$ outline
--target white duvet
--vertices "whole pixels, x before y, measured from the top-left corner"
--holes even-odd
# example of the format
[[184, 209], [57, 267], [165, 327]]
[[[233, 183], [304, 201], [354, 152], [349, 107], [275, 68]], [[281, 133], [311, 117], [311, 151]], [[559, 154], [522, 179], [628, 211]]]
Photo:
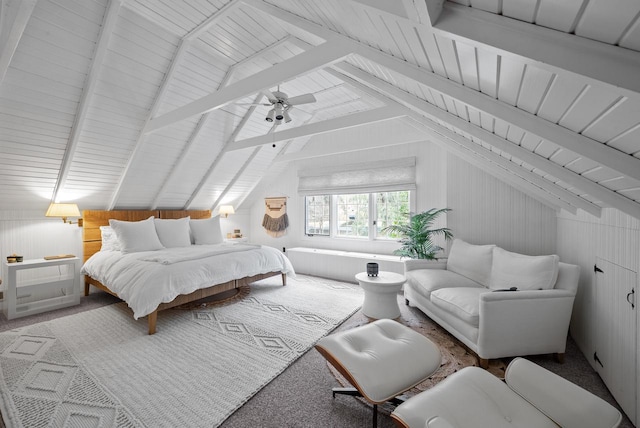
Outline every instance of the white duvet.
[[289, 260], [279, 251], [272, 247], [225, 243], [214, 245], [195, 245], [187, 247], [124, 254], [119, 251], [99, 251], [89, 258], [81, 269], [81, 273], [88, 275], [105, 285], [127, 303], [134, 313], [134, 319], [150, 314], [162, 303], [170, 302], [181, 294], [188, 294], [199, 289], [245, 277], [279, 271], [290, 276], [295, 276], [294, 270]]

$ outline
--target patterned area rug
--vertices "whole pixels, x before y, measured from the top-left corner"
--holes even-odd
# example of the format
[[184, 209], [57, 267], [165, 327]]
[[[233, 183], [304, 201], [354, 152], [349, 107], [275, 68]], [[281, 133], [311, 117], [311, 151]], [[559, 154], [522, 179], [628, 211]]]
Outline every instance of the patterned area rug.
[[283, 287], [278, 276], [253, 284], [249, 294], [230, 304], [186, 310], [167, 310], [158, 315], [158, 333], [148, 337], [146, 319], [134, 321], [130, 310], [122, 303], [0, 333], [0, 409], [7, 427], [71, 427], [217, 427], [233, 412], [310, 348], [317, 340], [331, 331], [359, 308], [362, 302], [362, 293], [359, 286], [323, 279], [300, 276]]

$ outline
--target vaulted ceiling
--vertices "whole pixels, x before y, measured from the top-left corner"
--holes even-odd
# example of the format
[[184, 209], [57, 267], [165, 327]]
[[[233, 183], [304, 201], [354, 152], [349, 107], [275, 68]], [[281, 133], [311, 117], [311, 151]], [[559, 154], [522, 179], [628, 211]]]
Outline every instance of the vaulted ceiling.
[[[296, 159], [364, 148], [361, 142], [342, 142], [319, 153], [309, 148], [315, 135], [361, 126], [397, 128], [396, 140], [371, 144], [396, 144], [420, 138], [434, 142], [555, 209], [583, 210], [599, 217], [602, 207], [613, 207], [640, 219], [640, 2], [624, 0], [322, 0], [0, 0], [0, 209], [43, 208], [52, 200], [78, 203], [81, 208], [215, 209], [221, 204], [241, 205], [264, 176]], [[275, 126], [264, 120], [270, 108], [264, 91], [279, 90], [292, 97], [312, 92], [317, 102], [292, 107], [292, 121]]]

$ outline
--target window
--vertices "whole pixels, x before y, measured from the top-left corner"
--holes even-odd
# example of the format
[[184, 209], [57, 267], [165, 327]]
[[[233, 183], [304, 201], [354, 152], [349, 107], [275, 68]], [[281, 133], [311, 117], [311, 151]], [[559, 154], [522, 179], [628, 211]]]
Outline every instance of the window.
[[410, 208], [409, 191], [401, 191], [399, 192], [384, 192], [376, 194], [376, 237], [379, 239], [398, 239], [401, 238], [394, 233], [383, 232], [382, 229], [390, 225], [408, 224], [410, 213]]
[[352, 195], [336, 195], [336, 202], [337, 214], [336, 212], [337, 223], [336, 236], [347, 237], [367, 238], [369, 235], [369, 194], [354, 194]]
[[328, 195], [321, 195], [319, 196], [310, 196], [305, 198], [305, 219], [306, 229], [305, 233], [308, 235], [330, 235], [330, 203], [331, 197]]
[[381, 231], [387, 226], [394, 224], [402, 224], [408, 222], [411, 202], [409, 189], [404, 191], [331, 195], [305, 196], [306, 222], [305, 229], [307, 235], [319, 235], [359, 239], [377, 239], [398, 240], [399, 236]]

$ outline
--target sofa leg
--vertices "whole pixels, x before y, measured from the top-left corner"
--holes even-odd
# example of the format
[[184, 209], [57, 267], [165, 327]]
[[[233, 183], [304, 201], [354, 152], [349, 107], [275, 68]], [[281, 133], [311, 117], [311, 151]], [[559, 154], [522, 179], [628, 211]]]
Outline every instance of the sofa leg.
[[409, 300], [407, 299], [405, 299], [405, 305], [408, 306], [409, 306]]
[[489, 359], [487, 359], [479, 358], [479, 363], [480, 367], [486, 370], [489, 366]]
[[558, 363], [563, 364], [564, 362], [565, 357], [565, 353], [554, 353], [554, 358]]

